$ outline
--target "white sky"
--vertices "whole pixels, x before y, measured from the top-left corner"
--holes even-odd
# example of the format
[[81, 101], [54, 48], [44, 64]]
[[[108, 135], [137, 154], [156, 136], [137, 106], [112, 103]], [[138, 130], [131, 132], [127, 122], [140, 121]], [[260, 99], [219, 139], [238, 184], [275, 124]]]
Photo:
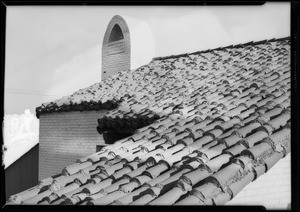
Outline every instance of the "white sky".
[[251, 41], [285, 37], [290, 35], [290, 3], [268, 3], [262, 6], [157, 6], [120, 6], [116, 7], [110, 6], [49, 6], [45, 7], [39, 6], [7, 6], [6, 41], [5, 93], [4, 108], [5, 114], [22, 113], [28, 108], [32, 111], [41, 104], [70, 94], [81, 88], [87, 87], [100, 81], [101, 69], [101, 47], [104, 34], [109, 21], [116, 14], [144, 20], [149, 24], [153, 34], [155, 43], [155, 56], [160, 56], [190, 52]]

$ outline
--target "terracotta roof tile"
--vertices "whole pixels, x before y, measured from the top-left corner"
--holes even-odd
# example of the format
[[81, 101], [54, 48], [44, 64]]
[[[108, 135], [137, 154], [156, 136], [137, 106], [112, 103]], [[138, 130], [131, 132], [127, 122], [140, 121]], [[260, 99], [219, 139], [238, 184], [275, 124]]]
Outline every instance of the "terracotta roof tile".
[[98, 120], [98, 132], [126, 126], [136, 130], [133, 135], [105, 147], [101, 151], [79, 159], [73, 164], [62, 169], [62, 175], [48, 178], [40, 182], [38, 186], [11, 197], [8, 203], [21, 204], [84, 204], [139, 205], [143, 204], [158, 205], [166, 204], [185, 205], [219, 205], [228, 202], [249, 183], [265, 173], [279, 160], [290, 152], [290, 77], [289, 42], [276, 40], [245, 44], [171, 57], [154, 59], [150, 64], [109, 77], [102, 82], [81, 90], [69, 96], [49, 104], [44, 104], [37, 110], [39, 115], [46, 112], [93, 109], [111, 109], [106, 116]]

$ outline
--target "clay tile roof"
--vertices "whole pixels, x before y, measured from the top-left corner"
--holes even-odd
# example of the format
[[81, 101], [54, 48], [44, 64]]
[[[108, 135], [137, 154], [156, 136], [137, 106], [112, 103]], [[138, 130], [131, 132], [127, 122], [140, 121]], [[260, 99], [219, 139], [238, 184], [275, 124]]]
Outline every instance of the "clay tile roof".
[[135, 70], [129, 70], [107, 78], [102, 82], [76, 92], [68, 97], [43, 105], [37, 109], [39, 114], [56, 111], [95, 109], [111, 109], [104, 118], [98, 120], [98, 132], [119, 126], [130, 127], [135, 131], [133, 135], [105, 147], [101, 151], [82, 158], [65, 168], [60, 175], [43, 180], [37, 186], [12, 196], [9, 200], [8, 204], [66, 204], [95, 205], [99, 204], [126, 205], [130, 204], [135, 205], [147, 204], [154, 205], [168, 204], [183, 205], [217, 205], [224, 204], [232, 199], [248, 184], [265, 173], [290, 152], [290, 90], [289, 55], [290, 43], [288, 38], [252, 42], [210, 50], [153, 59], [150, 63]]

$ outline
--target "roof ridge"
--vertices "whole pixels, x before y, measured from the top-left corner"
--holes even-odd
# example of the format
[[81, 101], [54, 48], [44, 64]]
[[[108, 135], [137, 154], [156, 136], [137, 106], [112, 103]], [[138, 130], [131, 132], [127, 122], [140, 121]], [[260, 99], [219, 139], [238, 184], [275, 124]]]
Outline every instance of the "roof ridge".
[[250, 45], [257, 45], [262, 44], [268, 42], [274, 42], [286, 40], [290, 40], [290, 36], [285, 37], [279, 38], [266, 39], [258, 41], [249, 41], [251, 42], [242, 43], [234, 45], [233, 44], [223, 47], [219, 47], [211, 49], [202, 50], [194, 52], [189, 53], [185, 53], [174, 55], [164, 56], [158, 57], [154, 57], [152, 60], [152, 61], [168, 59], [175, 58], [177, 58], [192, 55], [197, 54], [211, 52], [217, 50], [222, 50], [224, 49], [235, 48]]

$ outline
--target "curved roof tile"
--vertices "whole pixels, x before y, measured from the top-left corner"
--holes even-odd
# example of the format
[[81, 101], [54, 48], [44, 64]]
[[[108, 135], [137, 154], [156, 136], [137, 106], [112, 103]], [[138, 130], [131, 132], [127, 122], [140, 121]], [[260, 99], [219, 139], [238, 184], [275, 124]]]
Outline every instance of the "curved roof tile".
[[253, 42], [240, 45], [160, 58], [156, 58], [150, 63], [135, 70], [130, 70], [107, 78], [102, 82], [81, 90], [67, 97], [42, 106], [36, 110], [40, 113], [74, 110], [111, 109], [104, 118], [98, 120], [98, 131], [121, 126], [131, 127], [135, 130], [133, 135], [103, 148], [101, 151], [77, 160], [77, 162], [65, 168], [60, 175], [46, 179], [37, 186], [11, 197], [8, 204], [110, 204], [114, 205], [127, 204], [137, 205], [144, 204], [156, 205], [167, 204], [184, 205], [188, 204], [199, 205], [220, 205], [229, 201], [248, 184], [265, 173], [290, 152], [290, 91], [289, 54], [290, 44], [288, 39], [276, 39], [267, 41]]

